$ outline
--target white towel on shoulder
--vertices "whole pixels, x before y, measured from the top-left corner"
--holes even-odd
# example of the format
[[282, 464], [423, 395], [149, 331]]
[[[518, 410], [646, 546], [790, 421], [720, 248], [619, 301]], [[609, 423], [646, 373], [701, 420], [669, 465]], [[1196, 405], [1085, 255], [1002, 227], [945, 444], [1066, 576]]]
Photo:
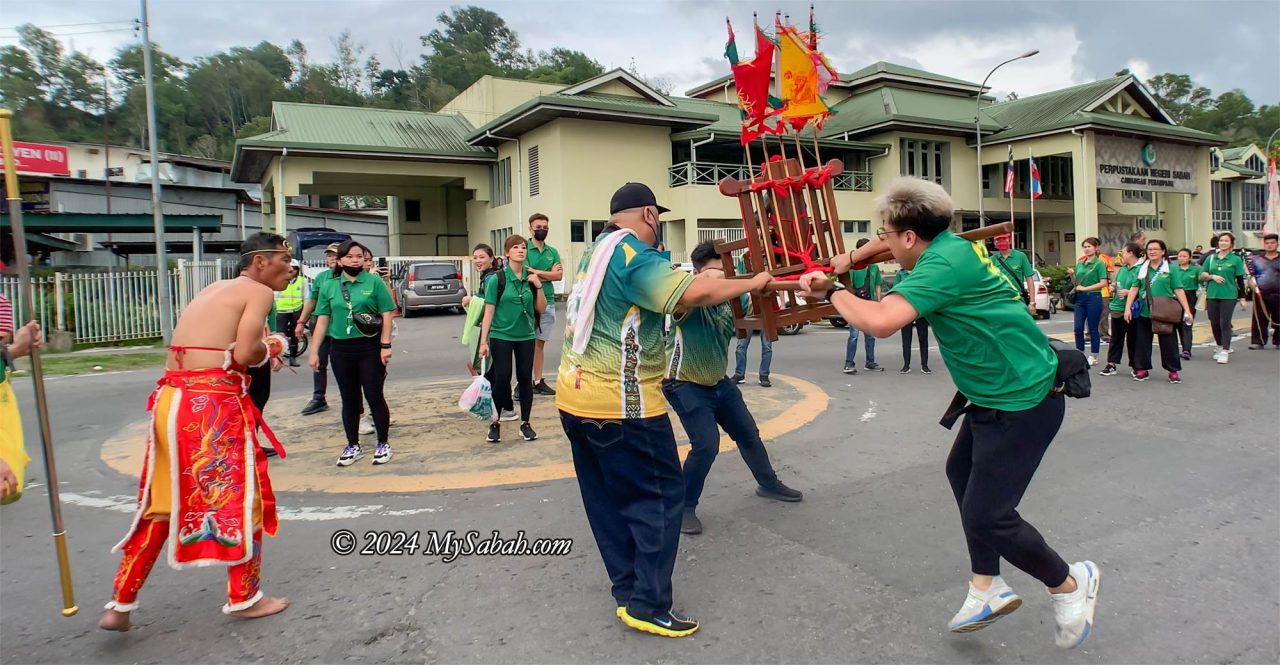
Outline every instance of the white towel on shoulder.
[[633, 231], [628, 229], [620, 229], [609, 234], [594, 245], [585, 275], [575, 284], [567, 304], [567, 325], [573, 332], [572, 351], [579, 354], [585, 352], [594, 323], [594, 308], [607, 271], [608, 266], [617, 247], [627, 235], [635, 235]]

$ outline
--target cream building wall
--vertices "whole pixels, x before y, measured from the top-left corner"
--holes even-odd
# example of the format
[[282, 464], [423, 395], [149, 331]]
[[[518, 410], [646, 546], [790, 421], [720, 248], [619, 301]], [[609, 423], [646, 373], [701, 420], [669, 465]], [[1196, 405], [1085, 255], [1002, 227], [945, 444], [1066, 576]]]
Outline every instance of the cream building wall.
[[501, 78], [486, 75], [463, 91], [446, 105], [440, 109], [440, 113], [456, 113], [462, 115], [475, 127], [481, 127], [506, 112], [533, 98], [559, 91], [566, 86], [559, 84], [535, 82]]

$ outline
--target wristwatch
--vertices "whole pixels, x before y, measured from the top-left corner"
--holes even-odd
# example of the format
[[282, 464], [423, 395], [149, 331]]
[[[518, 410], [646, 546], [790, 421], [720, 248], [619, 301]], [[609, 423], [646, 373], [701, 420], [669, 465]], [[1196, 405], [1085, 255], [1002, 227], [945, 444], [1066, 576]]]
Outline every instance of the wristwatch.
[[846, 290], [846, 288], [844, 284], [838, 281], [833, 281], [831, 286], [822, 299], [827, 302], [829, 302], [835, 292]]

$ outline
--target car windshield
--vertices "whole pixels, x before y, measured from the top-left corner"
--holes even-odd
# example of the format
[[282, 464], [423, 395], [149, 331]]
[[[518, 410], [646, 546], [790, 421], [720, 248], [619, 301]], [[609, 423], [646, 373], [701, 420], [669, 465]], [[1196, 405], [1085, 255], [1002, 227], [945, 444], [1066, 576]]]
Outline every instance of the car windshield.
[[413, 279], [418, 280], [441, 279], [451, 279], [456, 277], [457, 269], [451, 264], [419, 264], [414, 267]]

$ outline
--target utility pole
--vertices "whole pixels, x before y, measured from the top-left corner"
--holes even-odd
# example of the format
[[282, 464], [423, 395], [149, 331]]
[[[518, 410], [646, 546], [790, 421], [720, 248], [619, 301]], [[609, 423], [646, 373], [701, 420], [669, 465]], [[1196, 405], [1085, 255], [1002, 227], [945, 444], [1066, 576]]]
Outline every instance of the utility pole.
[[148, 0], [140, 0], [142, 15], [141, 25], [144, 49], [144, 60], [147, 106], [148, 135], [151, 166], [151, 193], [155, 238], [155, 249], [157, 265], [157, 285], [161, 331], [165, 346], [171, 342], [173, 324], [171, 296], [166, 251], [164, 220], [161, 204], [160, 165], [158, 156], [152, 48], [149, 35]]

